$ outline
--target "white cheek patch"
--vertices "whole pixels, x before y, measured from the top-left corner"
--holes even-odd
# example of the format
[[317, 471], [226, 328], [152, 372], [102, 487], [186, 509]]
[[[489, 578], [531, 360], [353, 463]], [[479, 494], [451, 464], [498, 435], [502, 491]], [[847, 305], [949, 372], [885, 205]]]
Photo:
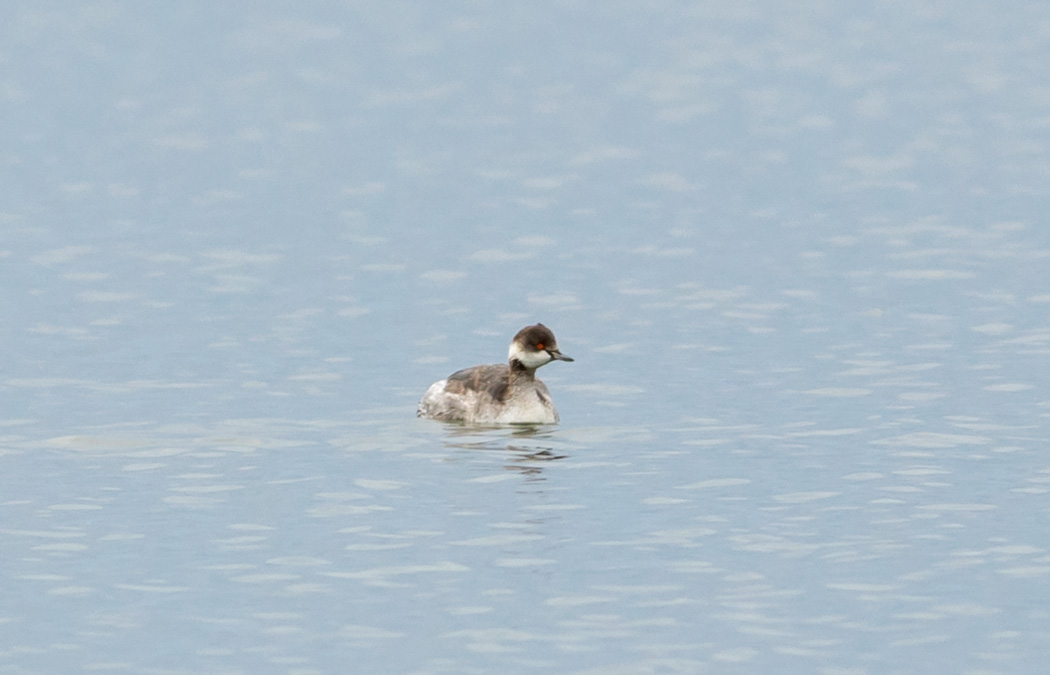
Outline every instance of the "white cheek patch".
[[546, 364], [553, 360], [551, 356], [546, 351], [540, 350], [540, 351], [528, 353], [522, 362], [527, 368], [534, 369]]
[[513, 343], [509, 351], [508, 360], [517, 360], [522, 363], [525, 367], [531, 370], [535, 369], [550, 362], [552, 358], [549, 353], [544, 350], [530, 352], [523, 350], [517, 343]]

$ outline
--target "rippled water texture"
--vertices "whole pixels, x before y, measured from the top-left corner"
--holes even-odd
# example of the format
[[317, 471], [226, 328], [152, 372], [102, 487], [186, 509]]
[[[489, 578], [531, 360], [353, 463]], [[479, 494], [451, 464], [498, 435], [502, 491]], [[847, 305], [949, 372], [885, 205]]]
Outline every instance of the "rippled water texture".
[[[249, 3], [8, 2], [0, 12], [0, 346], [0, 673], [822, 673], [1044, 673], [1050, 646], [1050, 314], [1047, 135], [1050, 10], [1044, 3], [853, 4], [674, 3], [302, 3], [282, 8]], [[563, 418], [559, 427], [474, 429], [414, 418], [416, 401], [429, 384], [464, 366], [501, 361], [516, 330], [542, 320], [576, 360], [540, 370]]]

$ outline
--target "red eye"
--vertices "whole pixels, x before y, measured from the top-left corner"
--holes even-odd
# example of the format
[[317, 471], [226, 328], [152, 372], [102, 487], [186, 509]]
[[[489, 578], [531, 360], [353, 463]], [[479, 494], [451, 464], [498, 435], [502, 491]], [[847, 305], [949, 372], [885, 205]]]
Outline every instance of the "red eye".
[[545, 347], [544, 343], [541, 342], [536, 345], [536, 349], [539, 350], [543, 350], [546, 348]]

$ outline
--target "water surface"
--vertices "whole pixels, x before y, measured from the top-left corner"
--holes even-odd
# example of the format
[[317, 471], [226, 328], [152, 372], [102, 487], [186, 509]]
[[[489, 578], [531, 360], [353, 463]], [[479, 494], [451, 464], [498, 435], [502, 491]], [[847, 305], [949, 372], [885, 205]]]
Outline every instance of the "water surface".
[[[1050, 327], [1046, 65], [1050, 60], [1050, 14], [1042, 4], [896, 6], [658, 3], [539, 3], [524, 9], [482, 4], [310, 3], [291, 9], [187, 2], [163, 9], [122, 3], [12, 3], [0, 21], [0, 94], [7, 121], [0, 132], [0, 335], [6, 356], [0, 379], [0, 672], [675, 673], [1042, 673], [1050, 643], [1049, 373]], [[562, 416], [558, 427], [476, 430], [413, 417], [425, 386], [461, 367], [503, 359], [511, 335], [536, 320], [551, 326], [574, 361], [541, 369]]]

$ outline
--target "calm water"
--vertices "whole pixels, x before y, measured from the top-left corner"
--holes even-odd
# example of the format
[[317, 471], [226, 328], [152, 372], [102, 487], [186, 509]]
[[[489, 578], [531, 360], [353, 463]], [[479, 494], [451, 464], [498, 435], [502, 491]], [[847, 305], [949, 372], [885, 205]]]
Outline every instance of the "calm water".
[[[0, 375], [0, 673], [907, 673], [1043, 673], [1050, 648], [1050, 223], [1050, 8], [1036, 1], [995, 9], [980, 3], [733, 4], [662, 3], [308, 3], [283, 9], [247, 3], [10, 2], [0, 11], [0, 339], [6, 356]], [[428, 384], [463, 366], [502, 360], [511, 335], [535, 320], [551, 325], [572, 362], [542, 369], [563, 420], [553, 428], [474, 430], [414, 418], [415, 403]]]

